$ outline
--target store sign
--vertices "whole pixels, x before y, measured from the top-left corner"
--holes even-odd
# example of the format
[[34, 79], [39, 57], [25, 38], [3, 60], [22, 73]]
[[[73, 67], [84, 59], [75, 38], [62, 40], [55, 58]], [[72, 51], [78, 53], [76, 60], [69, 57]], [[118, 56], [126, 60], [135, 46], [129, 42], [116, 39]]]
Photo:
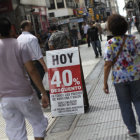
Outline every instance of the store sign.
[[0, 13], [12, 11], [13, 9], [12, 5], [12, 1], [10, 0], [1, 0], [0, 3]]
[[59, 116], [71, 115], [75, 114], [79, 114], [84, 113], [83, 95], [83, 91], [81, 78], [81, 74], [80, 65], [78, 48], [69, 48], [67, 49], [63, 49], [51, 51], [47, 51], [46, 56], [47, 56], [46, 59], [48, 68], [49, 84], [50, 94], [51, 104], [51, 108], [52, 116], [56, 117]]
[[20, 0], [20, 3], [24, 5], [29, 5], [38, 6], [42, 6], [49, 7], [50, 5], [49, 0]]

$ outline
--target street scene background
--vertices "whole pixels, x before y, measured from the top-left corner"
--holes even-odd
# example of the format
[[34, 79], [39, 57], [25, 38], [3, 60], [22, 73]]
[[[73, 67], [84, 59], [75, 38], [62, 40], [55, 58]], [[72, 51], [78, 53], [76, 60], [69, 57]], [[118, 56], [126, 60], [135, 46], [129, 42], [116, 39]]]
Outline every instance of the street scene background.
[[[72, 47], [79, 47], [81, 60], [85, 82], [88, 96], [89, 104], [90, 105], [89, 109], [85, 114], [59, 117], [54, 118], [51, 114], [51, 107], [44, 109], [42, 108], [45, 117], [47, 117], [49, 122], [48, 127], [46, 131], [46, 136], [45, 140], [114, 140], [112, 139], [121, 140], [135, 140], [139, 138], [133, 138], [128, 136], [126, 127], [125, 127], [122, 119], [118, 102], [116, 97], [114, 88], [111, 80], [111, 76], [109, 77], [110, 95], [104, 94], [103, 87], [103, 75], [104, 57], [105, 45], [107, 41], [107, 31], [106, 22], [109, 16], [113, 14], [122, 14], [128, 22], [130, 26], [127, 34], [132, 34], [138, 39], [140, 39], [140, 0], [123, 0], [122, 5], [121, 5], [119, 0], [51, 0], [19, 0], [0, 0], [0, 17], [7, 17], [12, 23], [12, 32], [11, 30], [12, 37], [17, 38], [21, 33], [20, 24], [22, 20], [27, 20], [31, 21], [32, 25], [32, 32], [38, 39], [44, 59], [46, 59], [46, 53], [49, 49], [48, 45], [48, 41], [51, 33], [50, 30], [50, 26], [54, 24], [69, 37]], [[85, 30], [86, 26], [90, 26], [93, 22], [99, 23], [102, 31], [98, 33], [101, 43], [102, 55], [96, 56], [91, 43], [89, 46]], [[6, 125], [1, 113], [0, 114], [0, 140], [8, 140], [6, 135], [5, 130]], [[34, 140], [33, 131], [31, 126], [27, 120], [26, 122], [27, 134], [29, 140]], [[77, 38], [78, 44], [74, 43], [72, 38], [71, 31], [74, 27], [77, 31]], [[140, 134], [140, 130], [137, 120], [138, 131]], [[102, 38], [100, 38], [101, 34]]]

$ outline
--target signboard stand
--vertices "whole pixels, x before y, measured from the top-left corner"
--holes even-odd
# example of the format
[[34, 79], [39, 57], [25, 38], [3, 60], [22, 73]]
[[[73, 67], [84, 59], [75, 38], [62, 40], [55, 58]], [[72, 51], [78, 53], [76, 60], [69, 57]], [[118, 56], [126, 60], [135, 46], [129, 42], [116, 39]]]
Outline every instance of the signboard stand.
[[85, 113], [88, 111], [89, 107], [89, 102], [88, 98], [87, 91], [86, 87], [85, 82], [83, 71], [81, 59], [80, 55], [80, 51], [78, 47], [80, 61], [81, 75], [82, 81], [83, 91], [84, 105], [84, 109]]
[[[49, 51], [46, 52], [47, 65], [48, 69], [49, 85], [50, 92], [51, 108], [52, 115], [53, 117], [71, 115], [80, 114], [84, 113], [84, 109], [86, 108], [89, 106], [88, 101], [87, 94], [85, 86], [83, 73], [82, 71], [82, 67], [80, 63], [80, 59], [78, 47], [71, 47], [73, 48], [61, 49], [57, 50]], [[84, 104], [85, 104], [85, 108], [84, 108]]]

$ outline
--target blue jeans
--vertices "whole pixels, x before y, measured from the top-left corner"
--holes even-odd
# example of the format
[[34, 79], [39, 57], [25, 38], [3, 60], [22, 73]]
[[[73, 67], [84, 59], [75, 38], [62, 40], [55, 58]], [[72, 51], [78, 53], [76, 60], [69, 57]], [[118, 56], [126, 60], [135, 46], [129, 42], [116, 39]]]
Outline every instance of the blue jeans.
[[125, 124], [130, 132], [136, 132], [136, 122], [133, 109], [132, 108], [132, 103], [133, 103], [138, 117], [139, 123], [140, 125], [140, 80], [135, 81], [123, 83], [115, 84], [115, 88], [119, 104], [121, 111], [122, 117]]
[[72, 38], [74, 48], [75, 46], [76, 48], [79, 44], [78, 43], [78, 38]]
[[92, 46], [96, 56], [98, 56], [100, 53], [100, 57], [102, 55], [101, 44], [99, 40], [95, 40], [97, 41], [91, 41]]

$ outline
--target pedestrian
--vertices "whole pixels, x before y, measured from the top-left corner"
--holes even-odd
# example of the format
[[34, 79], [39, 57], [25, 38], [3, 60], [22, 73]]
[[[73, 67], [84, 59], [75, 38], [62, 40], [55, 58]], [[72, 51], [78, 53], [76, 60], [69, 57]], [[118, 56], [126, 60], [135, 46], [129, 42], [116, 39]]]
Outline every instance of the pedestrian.
[[[40, 46], [38, 40], [39, 39], [30, 33], [32, 30], [32, 25], [30, 21], [26, 20], [25, 20], [21, 22], [21, 25], [22, 33], [17, 39], [20, 44], [24, 46], [29, 47], [30, 52], [32, 55], [32, 60], [33, 60], [35, 65], [38, 70], [41, 77], [43, 79], [45, 72], [47, 72], [47, 67], [44, 61]], [[36, 91], [39, 98], [40, 100], [41, 98], [41, 94], [39, 90], [35, 85], [31, 79], [31, 81], [33, 86]]]
[[70, 32], [71, 37], [72, 41], [74, 47], [78, 47], [78, 30], [77, 30], [75, 25], [73, 25], [73, 28]]
[[41, 79], [32, 61], [32, 57], [30, 52], [29, 47], [25, 46], [28, 44], [23, 45], [20, 43], [18, 43], [17, 39], [13, 38], [10, 38], [10, 36], [11, 24], [9, 20], [5, 18], [1, 18], [0, 21], [0, 33], [1, 37], [0, 42], [0, 66], [1, 64], [0, 73], [0, 102], [2, 114], [4, 119], [5, 119], [6, 125], [6, 133], [9, 139], [10, 140], [27, 140], [27, 134], [26, 129], [25, 118], [29, 121], [32, 126], [35, 140], [44, 140], [45, 135], [47, 126], [48, 126], [48, 121], [44, 116], [41, 107], [37, 98], [32, 89], [30, 82], [28, 78], [27, 72], [33, 80], [36, 85], [39, 89], [42, 94], [42, 103], [43, 107], [47, 107], [49, 103], [48, 97], [46, 96], [46, 92], [42, 84]]
[[[84, 32], [84, 36], [82, 37], [86, 38], [87, 36], [87, 32], [90, 27], [86, 22], [84, 22], [82, 27]], [[90, 39], [89, 38], [87, 39], [88, 47], [90, 47]]]
[[128, 34], [131, 34], [132, 22], [131, 18], [128, 18]]
[[99, 20], [96, 20], [96, 26], [98, 29], [100, 39], [102, 42], [102, 28], [100, 22], [99, 24]]
[[[105, 55], [104, 60], [105, 58], [104, 71], [104, 92], [109, 95], [109, 88], [107, 83], [109, 75], [111, 69], [112, 67], [112, 77], [116, 92], [117, 97], [121, 111], [122, 117], [124, 122], [128, 129], [129, 133], [130, 137], [131, 136], [137, 135], [136, 130], [136, 122], [132, 105], [133, 102], [138, 118], [140, 124], [140, 67], [140, 61], [139, 57], [138, 56], [140, 53], [140, 41], [134, 38], [136, 37], [131, 35], [126, 35], [126, 33], [128, 29], [128, 24], [124, 17], [121, 16], [117, 14], [114, 14], [108, 18], [108, 28], [111, 33], [112, 31], [112, 33], [114, 37], [110, 40], [107, 42], [106, 47]], [[135, 60], [139, 59], [138, 61]]]
[[89, 38], [91, 42], [95, 55], [95, 58], [98, 58], [100, 53], [100, 56], [102, 56], [101, 44], [99, 39], [98, 32], [98, 27], [97, 29], [96, 25], [94, 21], [92, 25], [91, 23], [91, 27], [88, 31], [87, 34], [87, 40]]
[[71, 47], [71, 43], [69, 38], [68, 37], [65, 32], [57, 30], [57, 26], [55, 25], [53, 25], [50, 27], [51, 35], [49, 39], [49, 49], [52, 50], [62, 49]]

